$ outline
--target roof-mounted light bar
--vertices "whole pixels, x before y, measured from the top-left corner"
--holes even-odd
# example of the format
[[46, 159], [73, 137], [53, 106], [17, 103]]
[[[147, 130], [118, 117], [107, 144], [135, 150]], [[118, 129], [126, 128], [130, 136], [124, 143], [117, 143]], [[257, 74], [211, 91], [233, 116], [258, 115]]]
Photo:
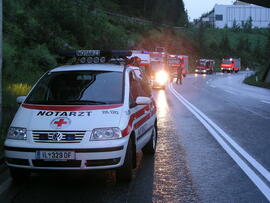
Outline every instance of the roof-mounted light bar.
[[76, 58], [76, 63], [85, 64], [92, 64], [107, 63], [120, 64], [118, 63], [130, 64], [131, 61], [135, 63], [134, 59], [133, 61], [127, 58], [127, 57], [132, 55], [132, 51], [128, 50], [112, 50], [108, 51], [98, 50], [70, 50], [68, 51], [63, 51], [59, 52], [59, 55], [64, 57], [67, 58]]
[[68, 51], [62, 51], [59, 53], [61, 56], [70, 57], [96, 57], [94, 56], [102, 57], [113, 58], [111, 57], [124, 58], [132, 55], [132, 51], [128, 50], [112, 50], [108, 51], [98, 50], [72, 50]]

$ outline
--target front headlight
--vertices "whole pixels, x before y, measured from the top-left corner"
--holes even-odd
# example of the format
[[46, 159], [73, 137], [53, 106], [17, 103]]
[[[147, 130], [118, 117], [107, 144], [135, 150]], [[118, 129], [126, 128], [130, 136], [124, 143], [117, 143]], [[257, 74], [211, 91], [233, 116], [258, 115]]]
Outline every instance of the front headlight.
[[158, 83], [163, 85], [166, 84], [166, 83], [168, 79], [168, 74], [164, 71], [160, 71], [156, 73], [156, 75], [155, 79]]
[[122, 137], [122, 134], [120, 129], [116, 127], [112, 128], [99, 128], [93, 129], [90, 140], [98, 141], [101, 140], [105, 140], [118, 139]]
[[23, 140], [26, 140], [27, 138], [27, 130], [26, 128], [14, 127], [10, 127], [8, 131], [7, 139]]

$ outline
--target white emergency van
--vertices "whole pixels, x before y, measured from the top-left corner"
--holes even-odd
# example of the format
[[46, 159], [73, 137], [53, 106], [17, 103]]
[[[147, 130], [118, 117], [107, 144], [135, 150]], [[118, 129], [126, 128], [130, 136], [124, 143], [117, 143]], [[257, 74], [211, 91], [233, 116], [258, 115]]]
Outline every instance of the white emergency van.
[[142, 151], [146, 153], [155, 154], [157, 139], [157, 125], [156, 106], [146, 79], [140, 69], [126, 64], [112, 64], [107, 61], [117, 62], [117, 58], [127, 56], [129, 52], [120, 51], [104, 52], [96, 50], [78, 50], [80, 51], [68, 52], [70, 56], [75, 55], [80, 64], [60, 66], [45, 73], [26, 97], [18, 97], [17, 102], [21, 104], [11, 124], [4, 145], [6, 163], [10, 169], [11, 175], [15, 180], [25, 179], [32, 173], [41, 170], [82, 170], [115, 169], [118, 180], [132, 180], [132, 170], [136, 165], [136, 152]]

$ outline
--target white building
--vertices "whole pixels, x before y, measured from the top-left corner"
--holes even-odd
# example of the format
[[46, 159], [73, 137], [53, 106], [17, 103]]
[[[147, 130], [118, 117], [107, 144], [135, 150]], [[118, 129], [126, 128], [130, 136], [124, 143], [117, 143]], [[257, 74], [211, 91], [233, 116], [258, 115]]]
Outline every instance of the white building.
[[215, 5], [213, 15], [214, 14], [213, 18], [214, 17], [213, 21], [215, 22], [208, 22], [210, 23], [214, 23], [215, 28], [223, 28], [227, 25], [228, 27], [232, 27], [234, 22], [234, 21], [240, 26], [244, 23], [248, 21], [251, 16], [252, 22], [252, 26], [255, 27], [261, 28], [265, 28], [269, 27], [270, 23], [270, 9], [250, 4], [239, 5], [235, 4], [237, 5]]

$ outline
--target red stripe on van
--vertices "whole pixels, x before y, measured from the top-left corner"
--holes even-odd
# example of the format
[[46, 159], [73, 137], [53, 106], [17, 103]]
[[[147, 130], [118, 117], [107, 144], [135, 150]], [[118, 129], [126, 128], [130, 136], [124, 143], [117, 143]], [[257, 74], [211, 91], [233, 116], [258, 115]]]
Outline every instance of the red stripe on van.
[[[132, 125], [135, 119], [136, 120], [139, 116], [140, 118], [143, 114], [144, 116], [144, 111], [147, 110], [147, 111], [149, 110], [149, 106], [147, 104], [147, 106], [135, 113], [131, 115], [127, 126], [123, 131], [122, 129], [122, 135], [123, 137], [129, 135], [131, 133], [132, 129]], [[149, 119], [151, 118], [153, 114], [150, 113], [148, 114], [137, 122], [137, 123], [134, 124], [134, 128], [136, 129], [140, 127], [142, 125]]]
[[23, 109], [24, 108], [38, 110], [58, 111], [75, 111], [92, 110], [98, 110], [109, 109], [118, 108], [122, 106], [122, 104], [104, 105], [86, 106], [46, 106], [36, 105], [22, 104]]

